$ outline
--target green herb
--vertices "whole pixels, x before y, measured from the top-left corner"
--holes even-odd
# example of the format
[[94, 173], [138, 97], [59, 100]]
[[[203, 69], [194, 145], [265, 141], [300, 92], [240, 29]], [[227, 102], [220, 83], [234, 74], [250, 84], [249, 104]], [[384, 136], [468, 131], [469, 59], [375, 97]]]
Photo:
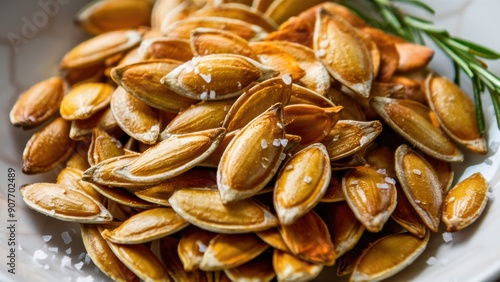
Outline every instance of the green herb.
[[455, 69], [455, 82], [460, 85], [460, 69], [471, 79], [474, 91], [474, 98], [479, 129], [483, 133], [485, 128], [481, 93], [488, 89], [493, 103], [498, 128], [500, 129], [500, 78], [488, 70], [486, 66], [480, 59], [500, 59], [500, 53], [475, 43], [459, 38], [451, 36], [447, 31], [435, 26], [433, 22], [428, 20], [405, 13], [396, 3], [404, 3], [418, 7], [430, 13], [435, 13], [431, 7], [419, 0], [363, 0], [366, 4], [371, 6], [370, 14], [364, 13], [350, 5], [353, 1], [344, 0], [343, 4], [351, 9], [370, 23], [375, 26], [397, 35], [409, 41], [425, 45], [424, 34], [430, 39], [453, 61], [453, 65]]

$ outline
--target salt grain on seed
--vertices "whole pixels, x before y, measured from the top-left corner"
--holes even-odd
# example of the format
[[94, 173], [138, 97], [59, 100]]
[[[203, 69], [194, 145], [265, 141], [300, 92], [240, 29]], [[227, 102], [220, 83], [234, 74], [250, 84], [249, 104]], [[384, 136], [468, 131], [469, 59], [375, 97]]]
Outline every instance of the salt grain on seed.
[[443, 240], [447, 243], [452, 241], [453, 240], [453, 236], [452, 233], [448, 232], [443, 232], [442, 234]]
[[33, 258], [36, 260], [43, 260], [47, 258], [48, 256], [49, 255], [42, 250], [36, 250], [33, 255]]
[[396, 184], [396, 180], [390, 177], [386, 177], [385, 179], [385, 183], [386, 182], [390, 184]]
[[61, 233], [61, 237], [62, 237], [64, 243], [67, 244], [71, 243], [72, 241], [72, 239], [69, 233], [70, 232], [65, 231]]
[[288, 143], [288, 139], [284, 138], [285, 139], [279, 139], [280, 143], [283, 147], [286, 147]]
[[264, 150], [265, 149], [268, 147], [267, 141], [264, 139], [262, 139], [261, 142], [261, 146]]
[[357, 180], [352, 180], [351, 183], [351, 185], [356, 185], [360, 182]]
[[207, 100], [208, 96], [208, 95], [207, 91], [205, 91], [200, 94], [200, 99], [203, 100]]
[[421, 171], [418, 169], [413, 169], [412, 172], [416, 175], [421, 175]]
[[277, 123], [277, 125], [281, 130], [283, 128], [283, 124], [279, 123]]
[[277, 147], [281, 146], [279, 145], [281, 144], [279, 139], [274, 139], [273, 142], [273, 146]]
[[215, 99], [216, 97], [216, 91], [214, 90], [210, 90], [209, 94], [209, 98], [211, 99]]
[[74, 264], [74, 266], [77, 270], [81, 270], [84, 264], [83, 262], [77, 262], [79, 263]]
[[438, 263], [438, 259], [432, 256], [428, 258], [426, 262], [428, 265], [433, 266], [431, 265], [436, 265]]
[[378, 170], [377, 168], [377, 173], [385, 175], [386, 173], [386, 169], [380, 168]]
[[391, 187], [386, 183], [376, 183], [376, 187], [380, 189], [388, 189]]
[[326, 49], [328, 47], [329, 43], [329, 41], [327, 40], [321, 40], [319, 43], [319, 47], [322, 49]]
[[207, 251], [207, 246], [200, 241], [198, 240], [197, 239], [196, 243], [198, 247], [199, 252], [204, 253], [205, 253], [206, 249]]
[[52, 239], [52, 235], [43, 235], [42, 238], [43, 242], [48, 242]]
[[206, 83], [211, 83], [211, 74], [206, 74], [200, 73], [199, 75], [201, 76]]
[[291, 165], [287, 165], [286, 168], [286, 170], [290, 170], [293, 169], [293, 165], [289, 164]]
[[292, 82], [292, 78], [290, 74], [286, 74], [281, 77], [283, 81], [286, 85], [290, 85]]
[[312, 182], [312, 177], [308, 176], [307, 175], [304, 179], [304, 182], [308, 184]]
[[340, 135], [335, 135], [332, 140], [334, 142], [338, 141], [340, 137]]
[[326, 50], [324, 49], [320, 49], [315, 52], [317, 57], [321, 58], [325, 56], [326, 54]]
[[55, 216], [55, 211], [56, 210], [52, 209], [50, 210], [48, 215], [52, 217]]
[[421, 203], [421, 201], [417, 199], [416, 199], [413, 201], [417, 204]]

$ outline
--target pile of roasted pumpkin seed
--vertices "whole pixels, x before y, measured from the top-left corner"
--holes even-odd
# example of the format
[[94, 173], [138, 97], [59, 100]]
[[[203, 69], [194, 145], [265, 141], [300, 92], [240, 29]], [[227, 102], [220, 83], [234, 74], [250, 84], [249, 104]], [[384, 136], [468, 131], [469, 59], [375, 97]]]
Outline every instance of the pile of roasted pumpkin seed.
[[434, 54], [433, 49], [408, 42], [372, 27], [343, 6], [332, 2], [295, 0], [249, 0], [227, 1], [193, 0], [101, 0], [90, 3], [77, 15], [77, 22], [93, 36], [66, 53], [60, 63], [60, 75], [38, 83], [21, 95], [9, 115], [14, 126], [39, 129], [29, 140], [23, 154], [23, 173], [32, 174], [58, 170], [56, 183], [34, 183], [20, 188], [25, 202], [36, 211], [61, 220], [81, 223], [83, 242], [94, 263], [114, 281], [180, 281], [302, 281], [314, 279], [325, 266], [337, 265], [339, 275], [350, 275], [351, 281], [380, 280], [391, 276], [412, 263], [426, 247], [430, 234], [438, 232], [442, 221], [448, 232], [460, 231], [476, 220], [487, 203], [488, 184], [479, 172], [454, 185], [451, 163], [463, 161], [462, 148], [484, 155], [488, 148], [477, 128], [473, 103], [457, 85], [426, 67]]

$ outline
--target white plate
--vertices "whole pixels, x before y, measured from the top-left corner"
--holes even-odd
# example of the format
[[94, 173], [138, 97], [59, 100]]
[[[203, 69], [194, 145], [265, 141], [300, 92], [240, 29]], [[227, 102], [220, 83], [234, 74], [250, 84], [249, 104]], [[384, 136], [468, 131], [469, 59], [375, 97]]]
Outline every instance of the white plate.
[[[55, 172], [34, 176], [26, 176], [21, 173], [21, 157], [24, 146], [34, 130], [24, 131], [9, 124], [8, 114], [18, 95], [36, 82], [57, 74], [57, 64], [64, 53], [87, 36], [72, 24], [72, 17], [84, 3], [80, 1], [60, 0], [42, 0], [38, 1], [5, 1], [0, 10], [0, 30], [2, 36], [0, 42], [0, 95], [3, 117], [0, 121], [0, 281], [93, 281], [107, 281], [106, 277], [98, 271], [92, 263], [86, 260], [78, 225], [65, 223], [39, 214], [27, 208], [21, 198], [18, 189], [23, 184], [53, 180], [56, 176]], [[500, 174], [498, 170], [500, 162], [500, 152], [491, 150], [486, 157], [467, 153], [465, 163], [456, 166], [456, 180], [462, 179], [477, 171], [481, 171], [489, 182], [494, 198], [489, 203], [482, 217], [468, 229], [454, 234], [453, 241], [445, 243], [439, 234], [433, 234], [431, 243], [415, 264], [391, 279], [395, 281], [478, 281], [491, 280], [500, 277], [500, 218]], [[439, 26], [447, 28], [454, 35], [469, 39], [500, 50], [500, 39], [498, 35], [500, 0], [442, 0], [438, 1], [426, 1], [438, 11], [433, 19]], [[487, 122], [487, 138], [490, 145], [500, 142], [500, 133], [493, 121], [493, 111], [488, 94], [484, 94], [484, 106]], [[8, 202], [8, 168], [16, 170], [15, 211], [15, 222], [8, 222], [7, 214]], [[431, 64], [435, 69], [443, 74], [452, 75], [450, 62], [438, 53]], [[15, 242], [15, 275], [9, 272], [11, 242]], [[489, 66], [495, 74], [500, 75], [500, 62], [494, 62]], [[321, 275], [318, 280], [329, 281], [331, 269]], [[439, 262], [431, 266], [426, 264], [426, 260], [434, 256]], [[66, 243], [61, 236], [66, 231], [73, 241]], [[42, 252], [48, 255], [45, 259], [34, 259], [35, 251], [38, 258]], [[15, 223], [15, 232], [11, 233], [8, 228], [11, 223]], [[466, 89], [470, 90], [470, 83], [464, 80]], [[45, 7], [39, 3], [53, 3]]]

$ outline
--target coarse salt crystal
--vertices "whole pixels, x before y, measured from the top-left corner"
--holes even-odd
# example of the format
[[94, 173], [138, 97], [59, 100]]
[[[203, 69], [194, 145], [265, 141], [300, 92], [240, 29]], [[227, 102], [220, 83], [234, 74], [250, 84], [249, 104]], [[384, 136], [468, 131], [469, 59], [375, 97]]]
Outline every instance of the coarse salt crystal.
[[209, 93], [209, 98], [211, 99], [215, 99], [216, 97], [216, 91], [214, 90], [210, 90]]
[[493, 160], [490, 158], [488, 158], [484, 160], [484, 163], [487, 165], [492, 165], [493, 164]]
[[341, 135], [335, 135], [332, 140], [333, 141], [335, 142], [339, 140], [340, 136]]
[[281, 145], [284, 147], [288, 144], [288, 139], [284, 138], [285, 139], [279, 139]]
[[52, 235], [43, 235], [42, 238], [43, 242], [48, 242], [52, 239]]
[[448, 232], [444, 232], [442, 233], [443, 239], [446, 243], [447, 243], [452, 241], [453, 239], [453, 237], [452, 233]]
[[61, 233], [61, 237], [62, 237], [64, 243], [67, 244], [71, 243], [72, 241], [71, 235], [70, 235], [68, 231], [65, 231]]
[[351, 183], [351, 185], [356, 185], [360, 182], [357, 180], [352, 180]]
[[198, 240], [197, 239], [196, 243], [200, 252], [203, 253], [207, 250], [207, 246], [200, 241]]
[[277, 123], [277, 125], [281, 130], [283, 128], [283, 124], [279, 123]]
[[286, 170], [290, 170], [293, 169], [293, 165], [289, 164], [291, 165], [287, 165], [286, 168]]
[[416, 175], [421, 175], [421, 171], [418, 169], [413, 169], [412, 172]]
[[267, 141], [264, 139], [262, 139], [261, 142], [261, 146], [264, 150], [265, 149], [268, 147]]
[[307, 176], [304, 178], [304, 182], [308, 184], [311, 183], [312, 179], [312, 178], [313, 177]]
[[376, 183], [376, 187], [380, 189], [388, 189], [391, 187], [386, 183]]
[[426, 262], [427, 264], [433, 266], [431, 265], [436, 265], [438, 263], [438, 259], [432, 256], [428, 258]]
[[43, 267], [43, 269], [47, 270], [51, 268], [50, 267], [48, 264], [44, 264]]
[[386, 177], [385, 180], [386, 182], [392, 184], [396, 184], [396, 180], [390, 177]]
[[86, 254], [87, 253], [83, 252], [79, 254], [77, 258], [79, 260], [81, 260], [85, 258]]
[[56, 213], [54, 209], [51, 209], [49, 212], [49, 216], [52, 216], [52, 218], [55, 214]]
[[417, 199], [416, 199], [413, 201], [417, 204], [421, 203], [421, 201]]
[[283, 81], [286, 85], [290, 85], [292, 82], [292, 78], [290, 74], [286, 74], [281, 77]]
[[58, 247], [49, 247], [48, 250], [49, 252], [58, 253]]
[[72, 251], [71, 247], [70, 247], [66, 249], [65, 252], [66, 254], [70, 255]]
[[281, 145], [280, 140], [278, 139], [274, 139], [273, 142], [273, 146], [278, 147]]
[[326, 50], [324, 49], [320, 49], [315, 52], [317, 57], [318, 57], [320, 58], [325, 56], [326, 54]]
[[378, 170], [377, 168], [377, 173], [385, 175], [386, 173], [386, 169], [380, 168]]
[[211, 74], [206, 74], [200, 73], [199, 75], [201, 76], [206, 83], [211, 83]]
[[48, 256], [49, 255], [42, 250], [36, 250], [33, 255], [33, 258], [37, 260], [43, 260], [47, 258]]
[[453, 203], [455, 201], [455, 197], [453, 196], [452, 196], [448, 199], [448, 203]]
[[87, 254], [85, 256], [84, 262], [86, 265], [90, 264], [91, 260], [90, 256]]
[[322, 49], [324, 49], [328, 47], [329, 43], [329, 41], [325, 39], [326, 40], [321, 40], [319, 43], [319, 47]]
[[489, 147], [490, 151], [494, 154], [497, 152], [500, 146], [500, 142], [498, 141], [495, 141], [491, 142], [491, 143]]
[[200, 99], [203, 100], [207, 100], [208, 96], [208, 92], [206, 91], [202, 92], [200, 95]]
[[61, 260], [61, 267], [67, 267], [71, 269], [72, 268], [71, 261], [72, 260], [71, 257], [67, 256], [64, 256]]
[[286, 154], [285, 153], [281, 153], [280, 156], [280, 160], [284, 160], [286, 158]]
[[91, 275], [84, 277], [77, 277], [76, 282], [93, 282], [94, 280], [93, 276]]
[[486, 193], [486, 195], [489, 199], [493, 199], [494, 197], [493, 193], [489, 191]]
[[79, 263], [74, 264], [74, 266], [77, 270], [81, 270], [84, 264], [83, 262], [77, 262]]

